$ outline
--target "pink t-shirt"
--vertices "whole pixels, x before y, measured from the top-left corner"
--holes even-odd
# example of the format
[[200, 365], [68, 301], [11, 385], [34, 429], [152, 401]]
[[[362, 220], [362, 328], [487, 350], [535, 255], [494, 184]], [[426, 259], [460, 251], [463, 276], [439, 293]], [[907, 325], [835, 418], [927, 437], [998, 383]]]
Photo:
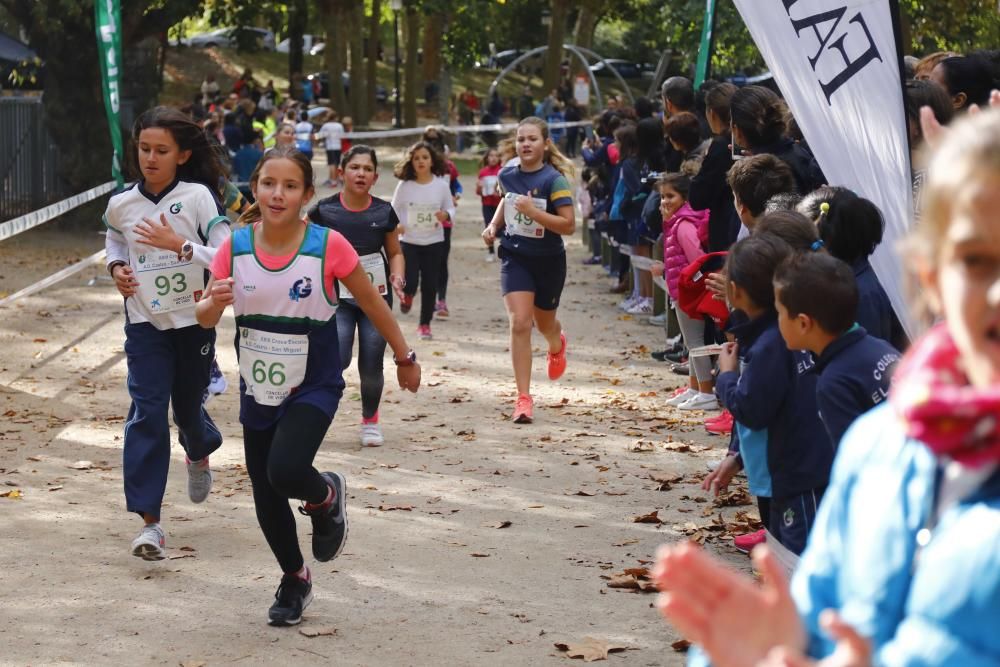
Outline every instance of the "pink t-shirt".
[[[341, 279], [349, 275], [359, 263], [358, 254], [348, 241], [338, 232], [331, 229], [328, 234], [324, 266], [324, 286], [327, 294], [334, 294], [334, 279]], [[220, 245], [209, 269], [214, 277], [221, 280], [230, 277], [232, 245], [230, 236]], [[296, 253], [280, 256], [268, 255], [257, 247], [255, 251], [257, 259], [269, 270], [277, 270], [287, 265]], [[257, 221], [254, 228], [256, 234], [261, 223]]]

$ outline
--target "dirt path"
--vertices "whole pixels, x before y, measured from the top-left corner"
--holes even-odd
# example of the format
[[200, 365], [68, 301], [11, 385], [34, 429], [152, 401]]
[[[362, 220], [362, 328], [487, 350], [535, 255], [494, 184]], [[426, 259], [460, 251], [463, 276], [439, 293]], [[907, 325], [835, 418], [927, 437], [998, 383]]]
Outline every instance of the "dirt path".
[[[342, 470], [348, 478], [351, 536], [343, 556], [329, 564], [313, 563], [316, 596], [301, 629], [337, 629], [334, 635], [309, 638], [295, 629], [270, 629], [264, 619], [280, 574], [256, 524], [242, 454], [234, 388], [209, 405], [227, 440], [213, 460], [217, 483], [207, 503], [193, 506], [186, 498], [181, 448], [175, 446], [163, 517], [170, 559], [150, 564], [127, 554], [140, 521], [124, 512], [120, 466], [121, 431], [127, 406], [120, 299], [109, 284], [87, 287], [91, 272], [0, 311], [0, 492], [0, 550], [4, 557], [0, 604], [0, 664], [313, 664], [386, 665], [561, 664], [565, 659], [553, 644], [592, 637], [635, 649], [611, 655], [609, 661], [639, 665], [682, 664], [683, 656], [670, 648], [678, 638], [652, 610], [653, 595], [607, 587], [609, 576], [649, 563], [658, 545], [694, 534], [745, 568], [712, 517], [731, 518], [748, 507], [713, 508], [695, 484], [726, 444], [699, 427], [700, 420], [660, 407], [667, 392], [681, 382], [645, 354], [660, 343], [660, 330], [617, 314], [601, 270], [579, 265], [583, 252], [577, 236], [570, 243], [570, 273], [560, 313], [571, 342], [569, 372], [556, 385], [544, 379], [544, 349], [535, 357], [536, 424], [518, 427], [507, 421], [514, 395], [496, 265], [483, 262], [478, 200], [463, 201], [452, 256], [451, 321], [434, 323], [434, 341], [416, 341], [414, 313], [400, 318], [424, 365], [424, 386], [416, 397], [388, 388], [382, 413], [387, 446], [363, 450], [356, 439], [361, 405], [353, 369], [341, 409], [317, 459], [317, 468]], [[69, 258], [42, 245], [0, 255], [5, 290], [21, 287], [28, 270], [45, 276]], [[231, 385], [237, 384], [235, 353], [223, 342], [218, 356]], [[219, 341], [232, 340], [233, 322], [225, 317]], [[656, 510], [663, 524], [632, 522]], [[300, 540], [308, 554], [308, 523], [300, 521]], [[387, 196], [393, 181], [386, 173], [378, 191]]]

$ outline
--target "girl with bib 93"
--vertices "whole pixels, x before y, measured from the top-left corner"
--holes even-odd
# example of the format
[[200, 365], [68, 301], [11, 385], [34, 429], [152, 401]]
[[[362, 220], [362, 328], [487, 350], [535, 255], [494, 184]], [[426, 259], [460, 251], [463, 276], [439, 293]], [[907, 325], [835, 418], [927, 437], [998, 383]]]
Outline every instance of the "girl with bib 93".
[[[371, 195], [370, 191], [378, 179], [376, 152], [366, 145], [355, 145], [342, 155], [339, 175], [345, 186], [340, 193], [319, 201], [308, 213], [312, 222], [341, 233], [358, 253], [363, 269], [378, 293], [391, 308], [393, 291], [400, 298], [403, 294], [404, 260], [399, 241], [399, 219], [389, 202]], [[380, 446], [384, 441], [379, 422], [379, 407], [384, 386], [383, 365], [386, 341], [375, 328], [372, 322], [358, 306], [352, 293], [338, 281], [338, 304], [337, 320], [341, 363], [345, 370], [349, 366], [356, 332], [358, 339], [358, 370], [360, 378], [362, 406], [361, 444], [365, 446]]]
[[492, 245], [500, 232], [501, 288], [510, 323], [510, 348], [518, 395], [512, 419], [517, 423], [531, 423], [533, 419], [533, 402], [530, 393], [532, 359], [531, 332], [533, 324], [548, 342], [548, 375], [551, 380], [558, 380], [566, 369], [566, 339], [556, 315], [566, 275], [566, 255], [562, 236], [574, 234], [575, 216], [568, 179], [573, 177], [573, 165], [559, 151], [550, 138], [547, 124], [538, 117], [527, 117], [520, 122], [516, 132], [516, 148], [520, 164], [505, 168], [499, 172], [499, 185], [503, 200], [482, 236], [487, 246]]
[[145, 525], [130, 546], [134, 555], [147, 560], [164, 559], [165, 535], [159, 523], [169, 464], [171, 440], [168, 417], [170, 407], [187, 460], [188, 493], [192, 503], [204, 502], [212, 487], [208, 456], [220, 446], [223, 438], [203, 407], [202, 399], [209, 384], [216, 331], [196, 326], [195, 305], [205, 291], [206, 271], [218, 248], [230, 235], [228, 221], [219, 203], [217, 190], [225, 171], [200, 127], [174, 108], [156, 107], [140, 115], [131, 133], [136, 152], [128, 154], [141, 176], [136, 183], [111, 198], [105, 212], [107, 267], [126, 303], [125, 348], [128, 370], [128, 390], [132, 401], [125, 427], [123, 450], [123, 471], [127, 511], [140, 513]]
[[312, 167], [304, 154], [291, 147], [278, 147], [265, 154], [250, 180], [257, 203], [241, 218], [248, 223], [221, 247], [211, 267], [208, 295], [197, 307], [198, 322], [205, 327], [215, 327], [226, 307], [232, 304], [237, 324], [236, 345], [240, 368], [240, 420], [243, 425], [247, 473], [251, 477], [257, 520], [284, 574], [267, 617], [269, 625], [296, 625], [312, 598], [311, 576], [299, 548], [294, 517], [287, 501], [292, 497], [304, 501], [300, 511], [312, 518], [312, 552], [321, 563], [339, 556], [347, 539], [346, 482], [341, 473], [316, 471], [312, 463], [336, 412], [344, 387], [337, 331], [334, 280], [349, 289], [355, 302], [392, 347], [400, 386], [415, 393], [420, 383], [420, 369], [388, 307], [366, 275], [355, 250], [340, 233], [303, 221], [300, 213], [314, 193]]

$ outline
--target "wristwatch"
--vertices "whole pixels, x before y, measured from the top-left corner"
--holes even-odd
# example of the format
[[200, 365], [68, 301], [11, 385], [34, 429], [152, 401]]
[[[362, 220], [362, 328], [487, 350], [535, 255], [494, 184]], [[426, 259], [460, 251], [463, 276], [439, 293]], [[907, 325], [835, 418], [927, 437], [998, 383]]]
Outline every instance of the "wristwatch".
[[406, 367], [414, 365], [417, 359], [416, 353], [411, 348], [403, 359], [397, 359], [394, 354], [393, 359], [394, 363], [399, 367]]
[[192, 259], [194, 251], [194, 245], [189, 241], [185, 241], [181, 247], [181, 251], [178, 255], [178, 261], [189, 261]]

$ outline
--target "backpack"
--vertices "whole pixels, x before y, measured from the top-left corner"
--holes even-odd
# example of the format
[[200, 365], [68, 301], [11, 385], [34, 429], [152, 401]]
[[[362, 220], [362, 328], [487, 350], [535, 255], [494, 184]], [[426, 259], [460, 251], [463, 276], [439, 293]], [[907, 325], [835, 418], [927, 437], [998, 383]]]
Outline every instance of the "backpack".
[[691, 263], [682, 270], [678, 282], [678, 305], [689, 317], [700, 319], [706, 316], [710, 317], [720, 330], [724, 328], [729, 316], [729, 310], [725, 302], [715, 299], [712, 293], [707, 288], [705, 279], [707, 274], [717, 272], [722, 269], [727, 253], [723, 252], [707, 253]]

